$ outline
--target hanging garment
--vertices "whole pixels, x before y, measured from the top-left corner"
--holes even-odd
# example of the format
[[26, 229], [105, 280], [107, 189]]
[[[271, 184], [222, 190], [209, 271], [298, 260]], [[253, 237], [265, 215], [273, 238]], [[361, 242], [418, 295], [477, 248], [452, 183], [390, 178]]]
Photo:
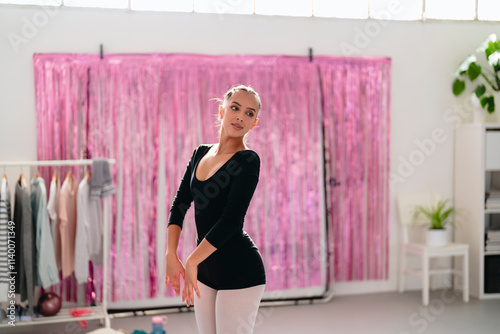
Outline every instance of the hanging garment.
[[113, 184], [108, 160], [103, 158], [94, 158], [92, 165], [92, 180], [90, 194], [91, 198], [96, 199], [109, 196], [117, 192]]
[[54, 247], [47, 208], [47, 194], [45, 182], [40, 176], [32, 180], [31, 204], [33, 216], [35, 220], [36, 232], [37, 266], [37, 285], [41, 286], [46, 289], [55, 284], [59, 283], [58, 271], [55, 258]]
[[9, 262], [8, 259], [8, 241], [9, 221], [11, 221], [10, 191], [8, 185], [7, 179], [4, 177], [1, 182], [0, 195], [0, 302], [8, 300], [8, 291], [9, 277], [8, 273], [11, 271], [8, 267]]
[[75, 275], [78, 283], [86, 283], [89, 275], [89, 260], [92, 260], [93, 264], [101, 264], [102, 256], [102, 214], [101, 201], [90, 198], [90, 187], [87, 180], [83, 179], [80, 183], [78, 188], [77, 203], [77, 225], [75, 251]]
[[35, 267], [36, 253], [32, 214], [31, 209], [29, 192], [27, 187], [20, 180], [16, 183], [15, 196], [14, 216], [15, 228], [15, 268], [14, 272], [17, 272], [16, 279], [16, 292], [20, 294], [22, 301], [28, 299], [30, 313], [33, 317], [34, 297], [34, 291], [36, 279], [36, 271]]
[[51, 182], [49, 198], [47, 206], [47, 210], [51, 220], [51, 224], [52, 236], [54, 244], [54, 250], [56, 263], [58, 270], [62, 270], [61, 259], [61, 251], [60, 232], [58, 212], [59, 202], [59, 196], [60, 188], [57, 179], [53, 178]]
[[63, 183], [60, 193], [59, 200], [60, 237], [61, 239], [61, 256], [62, 272], [63, 278], [69, 277], [74, 271], [75, 247], [76, 225], [76, 201], [77, 187], [76, 182], [73, 177], [67, 177]]

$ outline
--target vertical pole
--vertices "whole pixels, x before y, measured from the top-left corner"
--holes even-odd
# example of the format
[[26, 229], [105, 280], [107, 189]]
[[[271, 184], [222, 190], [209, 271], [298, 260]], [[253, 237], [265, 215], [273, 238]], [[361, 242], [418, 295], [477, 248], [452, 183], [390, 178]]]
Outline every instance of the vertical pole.
[[110, 228], [109, 219], [109, 202], [111, 198], [109, 195], [103, 202], [103, 213], [104, 217], [103, 222], [103, 265], [102, 300], [102, 306], [105, 317], [105, 327], [110, 329], [110, 321], [109, 316], [107, 310], [108, 290], [109, 286], [108, 279], [109, 245], [109, 226]]
[[425, 307], [429, 305], [429, 258], [426, 253], [422, 253], [424, 254], [421, 254], [422, 258], [422, 269], [421, 273], [422, 277], [422, 303]]
[[463, 299], [464, 303], [469, 301], [469, 269], [468, 250], [468, 246], [463, 255], [462, 279], [463, 287], [462, 286]]

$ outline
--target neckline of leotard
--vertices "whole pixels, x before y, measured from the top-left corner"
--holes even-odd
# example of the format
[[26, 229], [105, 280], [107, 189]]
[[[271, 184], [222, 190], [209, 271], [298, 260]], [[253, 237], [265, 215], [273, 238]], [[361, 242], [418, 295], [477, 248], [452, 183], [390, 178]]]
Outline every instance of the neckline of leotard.
[[215, 176], [219, 171], [221, 171], [224, 166], [230, 161], [240, 152], [246, 151], [250, 151], [249, 149], [241, 150], [234, 153], [219, 169], [208, 178], [205, 180], [199, 180], [196, 175], [197, 168], [199, 163], [201, 160], [209, 151], [215, 144], [213, 144], [209, 146], [207, 151], [204, 153], [203, 154], [197, 162], [194, 171], [194, 179], [199, 182], [205, 182], [209, 180]]

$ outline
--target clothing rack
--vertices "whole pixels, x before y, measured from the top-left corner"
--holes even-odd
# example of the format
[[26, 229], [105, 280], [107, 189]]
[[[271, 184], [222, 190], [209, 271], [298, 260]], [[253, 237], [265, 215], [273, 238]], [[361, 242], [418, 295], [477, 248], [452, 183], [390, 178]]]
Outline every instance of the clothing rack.
[[[57, 315], [50, 317], [41, 317], [35, 318], [31, 321], [16, 321], [14, 326], [71, 322], [69, 321], [92, 320], [101, 319], [101, 324], [103, 321], [106, 328], [110, 328], [110, 318], [107, 310], [108, 284], [109, 235], [109, 219], [110, 197], [103, 198], [103, 271], [102, 294], [102, 302], [100, 306], [84, 307], [93, 311], [90, 314], [78, 317], [74, 317], [69, 314], [69, 309], [63, 308], [59, 311]], [[62, 166], [83, 166], [92, 165], [92, 159], [81, 159], [79, 160], [57, 160], [23, 161], [0, 162], [0, 166], [7, 167], [32, 167], [49, 166], [53, 167]], [[1, 323], [0, 328], [13, 327], [7, 323]], [[116, 159], [108, 159], [108, 164], [116, 164]]]

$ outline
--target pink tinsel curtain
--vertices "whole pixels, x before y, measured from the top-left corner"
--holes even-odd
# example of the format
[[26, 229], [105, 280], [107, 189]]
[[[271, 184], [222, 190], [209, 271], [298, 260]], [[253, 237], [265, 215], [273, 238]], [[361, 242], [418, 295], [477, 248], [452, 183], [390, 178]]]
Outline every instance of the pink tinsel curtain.
[[[169, 207], [186, 164], [194, 148], [200, 143], [214, 143], [218, 141], [217, 128], [213, 127], [218, 113], [217, 104], [210, 99], [221, 96], [235, 83], [251, 84], [261, 95], [263, 103], [259, 124], [250, 135], [249, 146], [258, 152], [262, 161], [260, 181], [246, 217], [245, 228], [257, 244], [264, 258], [267, 275], [267, 290], [293, 289], [325, 285], [326, 280], [324, 259], [325, 247], [321, 248], [324, 239], [322, 211], [323, 176], [322, 171], [321, 108], [318, 76], [314, 65], [303, 58], [293, 57], [222, 56], [218, 57], [175, 55], [166, 58], [162, 73], [162, 102], [166, 105], [160, 109], [165, 130], [165, 160], [181, 162], [167, 165], [167, 179], [171, 180], [167, 192], [167, 207]], [[182, 257], [186, 258], [195, 246], [194, 217], [189, 210], [181, 241]]]
[[335, 281], [368, 280], [388, 279], [389, 195], [389, 125], [390, 59], [382, 58], [341, 58], [319, 57], [315, 60], [319, 65], [322, 83], [325, 137], [327, 208], [333, 231]]
[[[387, 248], [387, 210], [380, 210], [389, 204], [386, 196], [388, 149], [388, 99], [388, 61], [358, 61], [356, 66], [338, 58], [319, 57], [312, 63], [303, 57], [257, 56], [134, 55], [106, 55], [102, 61], [95, 55], [34, 55], [37, 101], [38, 159], [65, 159], [103, 156], [116, 158], [118, 162], [113, 168], [114, 181], [119, 191], [112, 204], [111, 293], [113, 301], [142, 299], [157, 296], [164, 273], [158, 271], [156, 248], [157, 233], [156, 229], [159, 168], [159, 157], [165, 160], [166, 202], [167, 212], [187, 162], [194, 148], [201, 143], [215, 143], [218, 139], [214, 123], [218, 105], [210, 98], [219, 97], [234, 83], [250, 84], [262, 95], [263, 107], [259, 124], [250, 137], [249, 146], [258, 152], [262, 161], [260, 181], [244, 226], [262, 251], [268, 277], [268, 291], [326, 286], [327, 274], [324, 214], [323, 141], [321, 130], [324, 121], [326, 154], [336, 159], [327, 166], [327, 177], [334, 175], [343, 187], [355, 185], [354, 189], [338, 193], [327, 184], [327, 204], [334, 235], [336, 277], [341, 280], [384, 278], [387, 270]], [[194, 247], [194, 221], [191, 208], [187, 215], [180, 247], [184, 260]], [[357, 230], [362, 226], [362, 240], [353, 238], [352, 230]], [[163, 137], [164, 152], [160, 152], [160, 130]], [[362, 194], [363, 204], [355, 203]], [[349, 146], [349, 155], [341, 150]], [[358, 177], [364, 167], [364, 178]], [[345, 94], [351, 89], [359, 93]], [[339, 109], [338, 98], [343, 106]]]
[[156, 296], [159, 282], [156, 265], [156, 201], [158, 190], [158, 157], [160, 133], [158, 112], [159, 100], [159, 89], [156, 71], [158, 61], [153, 57], [129, 56], [109, 58], [105, 61], [97, 61], [90, 71], [89, 140], [87, 146], [93, 156], [109, 156], [117, 159], [113, 174], [117, 192], [112, 206], [113, 220], [111, 250], [111, 272], [110, 289], [112, 301], [142, 299]]

